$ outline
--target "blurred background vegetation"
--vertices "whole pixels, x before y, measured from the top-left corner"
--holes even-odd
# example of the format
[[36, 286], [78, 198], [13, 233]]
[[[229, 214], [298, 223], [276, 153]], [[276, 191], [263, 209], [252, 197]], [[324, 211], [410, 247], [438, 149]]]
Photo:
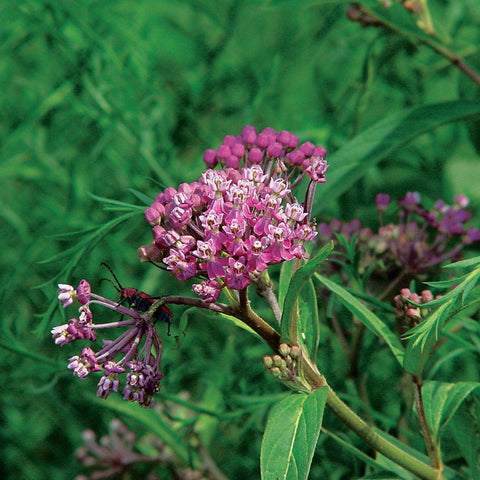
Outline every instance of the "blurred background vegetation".
[[[324, 145], [331, 153], [387, 116], [405, 108], [461, 99], [478, 99], [480, 88], [442, 57], [409, 37], [377, 28], [364, 28], [346, 19], [347, 2], [321, 2], [308, 8], [298, 8], [304, 2], [244, 0], [99, 1], [87, 0], [30, 0], [0, 3], [0, 171], [1, 305], [1, 466], [1, 478], [72, 479], [82, 468], [73, 460], [82, 429], [91, 428], [103, 434], [114, 413], [94, 401], [95, 379], [81, 381], [66, 370], [67, 357], [76, 354], [77, 346], [54, 347], [48, 330], [64, 321], [56, 303], [56, 283], [75, 283], [87, 277], [98, 290], [100, 261], [109, 263], [123, 283], [156, 294], [188, 292], [187, 288], [161, 271], [139, 263], [136, 248], [150, 242], [150, 229], [143, 219], [141, 208], [123, 223], [98, 231], [99, 227], [123, 215], [97, 197], [145, 206], [141, 193], [151, 199], [160, 189], [196, 179], [202, 170], [201, 154], [208, 147], [216, 148], [226, 134], [238, 134], [245, 124], [289, 130], [304, 140]], [[284, 390], [263, 372], [259, 358], [269, 350], [227, 325], [218, 325], [200, 314], [191, 316], [188, 332], [179, 349], [174, 336], [166, 338], [163, 393], [174, 396], [186, 391], [192, 400], [219, 411], [237, 412], [228, 419], [205, 418], [196, 431], [208, 436], [215, 459], [229, 479], [257, 478], [259, 446], [270, 396]], [[441, 126], [421, 135], [375, 164], [349, 191], [333, 194], [317, 213], [319, 219], [335, 215], [345, 218], [373, 218], [372, 196], [381, 191], [398, 197], [416, 189], [427, 199], [451, 201], [455, 194], [466, 193], [478, 218], [480, 203], [479, 123], [462, 121]], [[475, 66], [479, 66], [480, 14], [477, 0], [431, 0], [429, 5], [440, 38]], [[327, 456], [328, 440], [321, 440], [311, 478], [355, 478], [357, 465], [349, 456]], [[386, 398], [380, 407], [386, 416], [396, 400]], [[341, 378], [343, 365], [329, 365], [332, 377]], [[471, 366], [470, 379], [478, 381], [478, 367]], [[110, 296], [117, 294], [105, 283], [100, 290]], [[388, 364], [383, 361], [382, 379], [388, 382]], [[131, 420], [129, 426], [140, 434], [142, 427]], [[182, 310], [174, 307], [177, 319]]]

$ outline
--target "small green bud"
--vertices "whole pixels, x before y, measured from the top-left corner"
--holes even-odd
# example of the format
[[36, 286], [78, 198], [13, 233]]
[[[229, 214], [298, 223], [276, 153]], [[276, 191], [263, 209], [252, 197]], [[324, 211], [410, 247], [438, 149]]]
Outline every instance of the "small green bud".
[[263, 361], [264, 365], [267, 369], [271, 369], [273, 365], [273, 360], [271, 356], [266, 355], [266, 356], [263, 357]]
[[284, 343], [283, 343], [279, 345], [279, 353], [284, 357], [285, 357], [290, 354], [291, 348], [288, 344]]
[[295, 359], [300, 357], [301, 356], [301, 352], [300, 347], [299, 347], [295, 345], [291, 347], [290, 356]]
[[274, 377], [280, 377], [282, 373], [280, 369], [278, 367], [274, 367], [270, 370]]
[[276, 366], [281, 366], [284, 361], [284, 359], [279, 355], [274, 355], [272, 356], [273, 364]]

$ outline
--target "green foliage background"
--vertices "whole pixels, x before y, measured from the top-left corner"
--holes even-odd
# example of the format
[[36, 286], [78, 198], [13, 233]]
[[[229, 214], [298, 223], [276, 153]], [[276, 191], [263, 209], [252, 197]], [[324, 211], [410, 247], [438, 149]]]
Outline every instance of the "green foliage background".
[[[113, 413], [93, 400], [96, 380], [81, 381], [65, 369], [67, 358], [76, 353], [77, 346], [55, 347], [48, 331], [63, 320], [55, 301], [57, 283], [74, 283], [85, 277], [98, 289], [100, 261], [110, 263], [123, 283], [156, 294], [188, 292], [188, 288], [157, 269], [138, 263], [136, 248], [151, 239], [140, 208], [136, 216], [98, 237], [95, 249], [88, 247], [73, 270], [67, 267], [85, 239], [99, 227], [121, 215], [94, 196], [140, 205], [146, 204], [132, 189], [151, 198], [162, 188], [196, 179], [202, 170], [201, 155], [206, 148], [216, 148], [226, 134], [238, 134], [245, 124], [291, 130], [303, 140], [323, 145], [332, 153], [379, 121], [406, 108], [448, 101], [479, 99], [480, 88], [433, 51], [407, 37], [373, 28], [363, 29], [345, 18], [346, 2], [323, 2], [301, 9], [302, 2], [264, 2], [257, 0], [111, 1], [30, 0], [0, 3], [0, 141], [1, 341], [0, 477], [5, 478], [66, 479], [81, 471], [72, 454], [80, 444], [80, 431], [90, 427], [103, 434]], [[265, 374], [259, 360], [268, 350], [241, 331], [198, 313], [190, 316], [189, 328], [178, 349], [174, 337], [166, 338], [164, 393], [174, 396], [186, 391], [193, 402], [220, 413], [220, 418], [205, 416], [195, 428], [228, 478], [258, 478], [260, 442], [268, 409], [283, 389]], [[316, 218], [373, 219], [372, 197], [383, 190], [397, 197], [415, 189], [432, 202], [440, 197], [448, 202], [459, 192], [470, 196], [477, 221], [480, 202], [480, 136], [477, 122], [452, 122], [421, 135], [371, 167], [353, 186], [340, 195], [334, 192], [319, 206]], [[443, 40], [474, 65], [479, 65], [480, 13], [476, 0], [430, 1], [434, 22]], [[368, 379], [373, 392], [380, 381], [383, 386], [372, 406], [387, 427], [390, 414], [396, 415], [399, 407], [390, 369], [397, 368], [384, 350], [370, 360], [381, 365]], [[331, 438], [321, 436], [310, 478], [355, 478], [360, 464], [346, 452], [329, 455]], [[464, 380], [479, 381], [478, 351], [460, 366]], [[342, 381], [346, 366], [332, 361], [326, 372], [332, 384], [349, 394]], [[320, 363], [339, 357], [338, 347], [323, 331], [324, 345], [319, 350]], [[143, 428], [131, 421], [129, 425], [140, 433]], [[102, 292], [115, 295], [105, 283]], [[183, 310], [174, 308], [177, 319]]]

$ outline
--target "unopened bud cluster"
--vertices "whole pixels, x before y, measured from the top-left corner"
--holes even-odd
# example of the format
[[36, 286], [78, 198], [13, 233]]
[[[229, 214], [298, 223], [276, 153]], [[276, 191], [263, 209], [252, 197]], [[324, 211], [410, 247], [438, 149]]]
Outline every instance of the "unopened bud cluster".
[[295, 382], [297, 375], [297, 366], [298, 360], [301, 355], [301, 349], [297, 346], [291, 346], [284, 343], [279, 346], [279, 353], [274, 355], [268, 355], [263, 357], [264, 366], [270, 371], [272, 375], [280, 380], [287, 382]]
[[429, 314], [432, 309], [430, 308], [422, 308], [413, 304], [426, 304], [441, 296], [434, 297], [430, 290], [423, 290], [419, 296], [416, 292], [412, 292], [407, 288], [403, 288], [399, 295], [395, 296], [393, 301], [395, 309], [395, 314], [398, 319], [406, 320], [408, 328], [412, 328], [422, 322], [425, 317]]

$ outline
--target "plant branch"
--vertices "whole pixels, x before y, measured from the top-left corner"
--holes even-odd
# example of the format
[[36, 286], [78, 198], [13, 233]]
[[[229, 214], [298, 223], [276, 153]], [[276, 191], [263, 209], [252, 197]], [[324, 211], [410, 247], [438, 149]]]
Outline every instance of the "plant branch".
[[269, 276], [267, 270], [254, 277], [254, 285], [257, 293], [266, 300], [270, 307], [276, 320], [280, 325], [282, 317], [282, 310], [279, 304], [276, 296], [274, 290], [274, 285]]
[[453, 66], [457, 68], [480, 87], [480, 74], [467, 64], [463, 58], [428, 36], [423, 34], [416, 34], [412, 32], [405, 32], [392, 23], [365, 6], [361, 5], [359, 10], [374, 20], [374, 25], [379, 25], [389, 29], [407, 38], [413, 42], [413, 39], [429, 47], [437, 53], [449, 61]]
[[165, 296], [161, 298], [163, 304], [174, 304], [192, 306], [199, 308], [206, 309], [216, 312], [225, 314], [230, 315], [232, 314], [232, 307], [226, 304], [218, 303], [211, 303], [203, 301], [199, 298], [195, 298], [182, 296], [170, 296]]
[[330, 387], [328, 387], [327, 401], [327, 405], [345, 424], [349, 428], [353, 431], [369, 445], [378, 452], [390, 459], [407, 470], [425, 480], [446, 480], [441, 471], [431, 467], [393, 444], [383, 437], [365, 422], [340, 399]]
[[[323, 386], [328, 386], [327, 405], [330, 410], [342, 420], [345, 424], [371, 447], [404, 468], [425, 480], [444, 480], [445, 478], [440, 471], [433, 468], [414, 457], [393, 444], [378, 433], [345, 404], [335, 393], [328, 384], [326, 380], [305, 352], [302, 352], [302, 374], [314, 391]], [[280, 339], [280, 334], [251, 309], [247, 296], [247, 290], [245, 289], [239, 292], [240, 300], [238, 304], [234, 306], [207, 303], [202, 300], [188, 297], [178, 297], [174, 296], [164, 297], [165, 303], [183, 304], [195, 306], [234, 316], [242, 321], [260, 335], [275, 353], [279, 353]]]
[[438, 447], [433, 440], [430, 429], [427, 422], [424, 407], [422, 393], [422, 381], [417, 376], [412, 376], [415, 390], [415, 404], [426, 448], [432, 467], [438, 469], [442, 469], [443, 467]]

